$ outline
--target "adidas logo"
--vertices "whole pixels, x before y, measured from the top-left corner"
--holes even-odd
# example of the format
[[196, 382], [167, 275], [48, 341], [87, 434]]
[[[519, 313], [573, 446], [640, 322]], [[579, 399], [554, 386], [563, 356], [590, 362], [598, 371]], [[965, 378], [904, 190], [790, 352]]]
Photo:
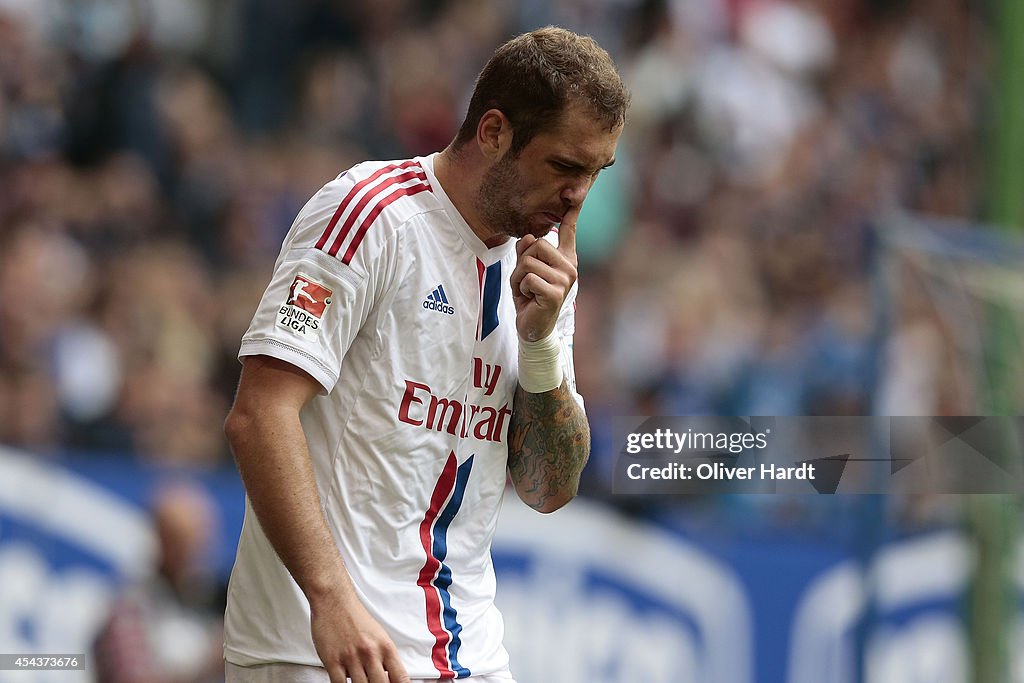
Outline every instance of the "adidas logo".
[[450, 305], [442, 285], [439, 284], [426, 298], [422, 304], [423, 308], [440, 312], [449, 315], [454, 315], [454, 307]]

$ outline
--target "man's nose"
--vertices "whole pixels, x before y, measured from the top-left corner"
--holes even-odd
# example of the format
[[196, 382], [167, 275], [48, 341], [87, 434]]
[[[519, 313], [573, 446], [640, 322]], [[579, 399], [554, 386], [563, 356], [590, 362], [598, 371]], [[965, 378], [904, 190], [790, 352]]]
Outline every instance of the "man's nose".
[[581, 178], [568, 183], [562, 190], [560, 196], [561, 200], [570, 206], [577, 206], [583, 203], [592, 185], [592, 180], [588, 178]]

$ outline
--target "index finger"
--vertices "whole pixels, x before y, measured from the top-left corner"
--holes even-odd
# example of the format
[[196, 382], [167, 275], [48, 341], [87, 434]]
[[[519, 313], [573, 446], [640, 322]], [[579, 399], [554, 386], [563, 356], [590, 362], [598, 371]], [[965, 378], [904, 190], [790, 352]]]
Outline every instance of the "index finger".
[[576, 253], [576, 227], [581, 208], [581, 205], [576, 205], [567, 210], [559, 226], [558, 233], [558, 251], [575, 259]]
[[385, 653], [383, 665], [388, 675], [388, 679], [390, 683], [411, 683], [410, 678], [405, 668], [393, 650]]

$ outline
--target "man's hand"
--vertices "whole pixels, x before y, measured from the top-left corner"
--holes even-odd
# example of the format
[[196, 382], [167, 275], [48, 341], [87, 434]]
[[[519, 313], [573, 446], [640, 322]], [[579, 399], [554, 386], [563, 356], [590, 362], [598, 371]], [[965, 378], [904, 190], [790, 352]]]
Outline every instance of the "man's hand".
[[557, 248], [547, 241], [528, 234], [517, 242], [517, 263], [510, 279], [516, 311], [516, 326], [520, 338], [527, 341], [535, 341], [545, 338], [553, 331], [562, 305], [577, 277], [576, 226], [581, 206], [575, 206], [567, 211], [559, 227]]
[[311, 601], [312, 617], [312, 634], [315, 647], [330, 677], [331, 683], [346, 683], [348, 678], [354, 683], [409, 683], [410, 678], [398, 657], [396, 647], [381, 625], [371, 616], [352, 590], [347, 597], [339, 597], [334, 594], [321, 600]]

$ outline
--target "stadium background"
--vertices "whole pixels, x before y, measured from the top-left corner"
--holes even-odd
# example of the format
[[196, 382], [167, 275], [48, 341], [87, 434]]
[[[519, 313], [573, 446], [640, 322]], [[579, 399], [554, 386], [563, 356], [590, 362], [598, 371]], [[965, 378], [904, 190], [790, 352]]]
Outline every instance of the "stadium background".
[[[559, 515], [541, 519], [508, 502], [495, 552], [508, 643], [520, 683], [707, 681], [711, 683], [932, 683], [1024, 681], [1024, 662], [1004, 656], [1024, 642], [1014, 609], [1024, 578], [1013, 553], [1017, 509], [1004, 499], [755, 496], [625, 499], [610, 495], [610, 417], [617, 415], [721, 413], [734, 415], [1021, 414], [1020, 331], [1018, 269], [995, 258], [1020, 248], [1016, 241], [991, 244], [989, 223], [1021, 225], [1020, 86], [1014, 84], [1014, 40], [1024, 29], [1016, 5], [952, 0], [604, 0], [542, 1], [4, 0], [0, 2], [0, 444], [0, 652], [86, 652], [120, 598], [150, 575], [159, 545], [147, 510], [167, 490], [190, 491], [173, 499], [208, 533], [195, 532], [196, 615], [217, 611], [240, 521], [241, 491], [220, 429], [238, 376], [237, 344], [269, 276], [281, 238], [306, 198], [339, 171], [365, 158], [399, 158], [442, 148], [459, 124], [475, 75], [495, 45], [522, 30], [553, 23], [593, 35], [614, 55], [634, 98], [617, 165], [601, 176], [581, 217], [576, 363], [595, 437], [581, 500]], [[152, 644], [153, 656], [172, 669], [204, 654], [185, 626]], [[92, 680], [84, 675], [0, 672], [0, 680]]]

